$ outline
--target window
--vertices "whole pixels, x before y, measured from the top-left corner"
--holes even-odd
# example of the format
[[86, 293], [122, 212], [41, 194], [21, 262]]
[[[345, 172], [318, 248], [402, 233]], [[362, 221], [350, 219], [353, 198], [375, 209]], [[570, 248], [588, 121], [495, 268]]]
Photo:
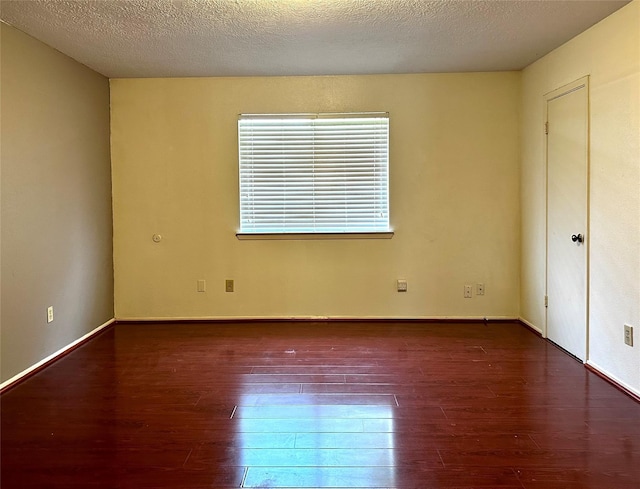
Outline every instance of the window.
[[241, 115], [238, 122], [240, 189], [240, 234], [335, 233], [364, 233], [389, 232], [388, 137], [388, 114], [384, 113], [338, 114]]

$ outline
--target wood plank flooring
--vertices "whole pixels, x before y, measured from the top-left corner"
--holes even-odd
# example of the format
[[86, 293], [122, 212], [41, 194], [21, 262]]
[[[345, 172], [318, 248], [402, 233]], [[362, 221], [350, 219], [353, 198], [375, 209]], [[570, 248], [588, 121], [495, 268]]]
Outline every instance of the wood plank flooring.
[[490, 488], [511, 489], [638, 489], [640, 485], [640, 405], [589, 371], [566, 354], [516, 323], [462, 324], [367, 322], [285, 322], [277, 323], [119, 324], [1, 396], [1, 489], [48, 488], [182, 488], [401, 488], [440, 489]]

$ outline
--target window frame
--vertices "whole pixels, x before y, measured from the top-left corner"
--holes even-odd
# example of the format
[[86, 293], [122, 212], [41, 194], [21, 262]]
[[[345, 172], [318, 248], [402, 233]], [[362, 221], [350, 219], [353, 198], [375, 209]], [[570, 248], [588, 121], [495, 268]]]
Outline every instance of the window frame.
[[[237, 238], [242, 240], [251, 239], [277, 239], [281, 240], [294, 239], [389, 239], [395, 234], [391, 226], [390, 197], [390, 167], [389, 163], [390, 129], [390, 120], [388, 112], [347, 112], [343, 113], [298, 113], [264, 114], [238, 114], [238, 142], [239, 212], [239, 228], [236, 234]], [[385, 128], [386, 132], [383, 139], [385, 151], [382, 158], [377, 157], [371, 165], [371, 169], [375, 174], [376, 166], [382, 161], [384, 165], [383, 178], [383, 183], [373, 183], [369, 190], [371, 196], [382, 189], [384, 190], [382, 202], [384, 211], [383, 224], [386, 219], [386, 229], [358, 229], [354, 227], [341, 230], [298, 231], [274, 230], [259, 231], [243, 229], [243, 163], [242, 156], [243, 146], [241, 126], [243, 120], [263, 120], [284, 121], [290, 119], [301, 119], [314, 121], [318, 119], [344, 119], [386, 119]], [[311, 122], [308, 126], [313, 128], [311, 138], [314, 142], [310, 167], [314, 167], [321, 158], [316, 158], [315, 147], [315, 139], [322, 130], [316, 130], [315, 122]], [[312, 178], [311, 193], [315, 195], [316, 183]], [[346, 170], [352, 169], [348, 161], [341, 169]], [[376, 140], [372, 138], [374, 146]]]

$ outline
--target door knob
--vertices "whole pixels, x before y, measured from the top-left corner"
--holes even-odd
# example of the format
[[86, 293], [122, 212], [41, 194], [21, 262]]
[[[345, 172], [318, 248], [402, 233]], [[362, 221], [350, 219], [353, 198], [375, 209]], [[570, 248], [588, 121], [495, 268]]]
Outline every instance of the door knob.
[[576, 234], [578, 235], [573, 234], [571, 238], [573, 242], [583, 243], [583, 241], [584, 239], [582, 234]]

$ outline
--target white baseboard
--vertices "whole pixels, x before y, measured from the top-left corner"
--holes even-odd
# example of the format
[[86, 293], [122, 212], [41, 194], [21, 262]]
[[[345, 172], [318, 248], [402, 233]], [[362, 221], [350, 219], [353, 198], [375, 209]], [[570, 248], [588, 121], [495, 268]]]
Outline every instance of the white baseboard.
[[542, 336], [544, 337], [544, 334], [542, 329], [532, 323], [521, 317], [519, 317], [518, 320], [526, 325], [530, 328], [536, 331]]
[[586, 363], [588, 365], [599, 372], [603, 375], [610, 379], [638, 397], [640, 398], [640, 390], [631, 386], [625, 382], [621, 380], [597, 364], [590, 360], [587, 360]]
[[519, 318], [515, 316], [307, 316], [302, 315], [298, 316], [191, 316], [151, 317], [139, 317], [131, 316], [117, 317], [115, 321], [122, 322], [135, 322], [192, 321], [209, 321], [213, 322], [230, 321], [282, 321], [291, 320], [314, 321], [348, 320], [357, 321], [403, 321], [407, 320], [422, 321], [481, 321], [485, 320], [492, 321], [517, 321]]
[[93, 330], [40, 361], [0, 384], [0, 391], [4, 390], [7, 387], [15, 383], [35, 370], [63, 355], [69, 350], [84, 341], [95, 335], [108, 326], [115, 322], [115, 319], [110, 319]]

